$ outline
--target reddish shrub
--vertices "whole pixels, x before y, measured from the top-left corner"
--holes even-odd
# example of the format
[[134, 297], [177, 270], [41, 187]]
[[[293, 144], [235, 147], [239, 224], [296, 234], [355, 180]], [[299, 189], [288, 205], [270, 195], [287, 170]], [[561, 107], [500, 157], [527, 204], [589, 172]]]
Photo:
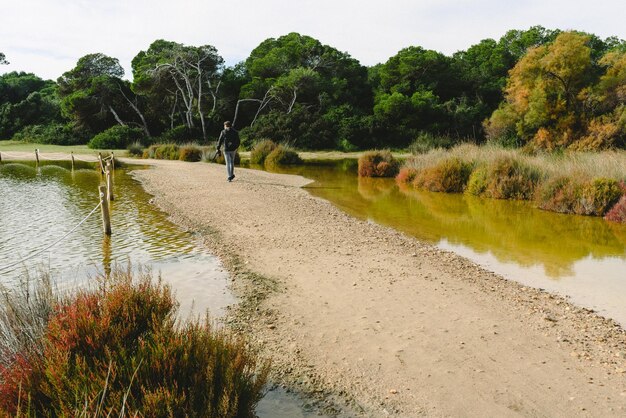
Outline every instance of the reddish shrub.
[[135, 283], [128, 272], [128, 278], [115, 283], [105, 292], [83, 293], [57, 306], [47, 324], [42, 353], [35, 359], [16, 359], [8, 369], [0, 370], [0, 416], [19, 414], [18, 408], [28, 408], [28, 416], [96, 416], [98, 411], [103, 415], [121, 416], [124, 409], [129, 416], [141, 412], [141, 416], [250, 416], [262, 395], [268, 371], [267, 364], [259, 364], [243, 343], [212, 327], [208, 321], [192, 321], [180, 326], [176, 324], [174, 316], [177, 305], [168, 287], [151, 281], [148, 276]]
[[393, 177], [398, 173], [399, 165], [398, 161], [392, 156], [391, 152], [387, 151], [372, 151], [364, 154], [358, 159], [358, 175], [361, 177]]
[[404, 168], [401, 168], [397, 176], [396, 177], [396, 181], [401, 184], [407, 184], [412, 183], [412, 182], [415, 178], [417, 174], [417, 170], [412, 168], [406, 167], [402, 167]]
[[604, 218], [609, 221], [621, 223], [626, 223], [626, 193], [620, 199], [606, 214]]

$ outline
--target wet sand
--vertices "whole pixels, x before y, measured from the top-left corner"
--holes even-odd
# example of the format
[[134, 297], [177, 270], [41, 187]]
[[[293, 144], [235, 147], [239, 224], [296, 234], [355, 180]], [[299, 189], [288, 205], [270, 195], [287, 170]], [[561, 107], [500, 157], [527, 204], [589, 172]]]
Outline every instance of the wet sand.
[[590, 416], [605, 417], [626, 415], [626, 333], [617, 323], [572, 305], [562, 298], [506, 280], [457, 255], [437, 249], [391, 229], [352, 218], [331, 205], [300, 188], [308, 182], [305, 178], [237, 168], [235, 181], [228, 183], [223, 165], [150, 160], [153, 169], [134, 172], [149, 193], [154, 194], [154, 203], [170, 214], [173, 221], [201, 235], [211, 251], [220, 257], [231, 273], [233, 289], [241, 300], [226, 320], [231, 328], [247, 336], [261, 354], [273, 359], [274, 381], [311, 396], [326, 413], [335, 412], [342, 416], [479, 416]]

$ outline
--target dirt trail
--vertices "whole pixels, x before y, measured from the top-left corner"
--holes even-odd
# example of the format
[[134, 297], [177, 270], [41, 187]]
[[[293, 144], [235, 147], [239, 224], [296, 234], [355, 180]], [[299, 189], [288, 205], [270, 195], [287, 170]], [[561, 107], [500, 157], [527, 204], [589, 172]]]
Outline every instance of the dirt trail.
[[235, 289], [245, 300], [231, 318], [232, 327], [248, 334], [264, 354], [274, 359], [275, 379], [325, 400], [328, 408], [341, 408], [344, 415], [379, 416], [460, 416], [605, 417], [626, 415], [626, 332], [616, 324], [552, 295], [505, 280], [454, 254], [444, 252], [391, 229], [349, 217], [329, 203], [310, 195], [300, 187], [308, 182], [300, 177], [237, 169], [235, 182], [227, 183], [224, 167], [210, 164], [156, 161], [153, 168], [135, 174], [175, 221], [205, 235], [207, 244], [230, 265]]

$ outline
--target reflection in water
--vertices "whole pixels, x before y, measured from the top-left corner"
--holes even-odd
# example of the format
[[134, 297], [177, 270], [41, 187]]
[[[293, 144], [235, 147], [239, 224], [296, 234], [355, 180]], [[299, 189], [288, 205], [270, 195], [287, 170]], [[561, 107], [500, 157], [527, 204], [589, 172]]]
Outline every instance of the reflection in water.
[[70, 286], [98, 273], [108, 277], [116, 264], [125, 264], [129, 259], [134, 263], [154, 265], [155, 271], [168, 271], [163, 279], [172, 284], [182, 302], [181, 313], [189, 309], [195, 297], [195, 312], [200, 312], [210, 306], [212, 314], [219, 315], [225, 306], [235, 301], [226, 290], [227, 277], [216, 258], [202, 250], [194, 236], [180, 229], [168, 221], [165, 214], [154, 209], [149, 202], [150, 197], [128, 173], [122, 170], [115, 170], [115, 200], [111, 202], [111, 220], [113, 232], [111, 238], [103, 235], [99, 210], [78, 229], [57, 245], [32, 259], [26, 259], [36, 251], [43, 248], [69, 231], [95, 207], [98, 201], [98, 186], [104, 180], [92, 164], [79, 165], [72, 171], [70, 162], [55, 162], [54, 165], [43, 162], [36, 168], [33, 163], [0, 163], [0, 268], [21, 260], [25, 261], [8, 270], [0, 271], [0, 282], [5, 285], [15, 283], [23, 272], [44, 265], [56, 277], [62, 277]]
[[575, 302], [596, 309], [626, 324], [626, 304], [623, 299], [626, 294], [626, 226], [607, 222], [600, 218], [558, 214], [535, 209], [530, 202], [508, 201], [479, 198], [462, 194], [434, 193], [397, 185], [393, 179], [360, 179], [356, 174], [356, 161], [345, 160], [337, 163], [319, 162], [305, 166], [282, 169], [282, 172], [298, 174], [316, 181], [306, 187], [312, 194], [326, 199], [353, 216], [393, 227], [420, 239], [461, 254], [498, 273], [526, 284], [548, 289], [572, 297]]

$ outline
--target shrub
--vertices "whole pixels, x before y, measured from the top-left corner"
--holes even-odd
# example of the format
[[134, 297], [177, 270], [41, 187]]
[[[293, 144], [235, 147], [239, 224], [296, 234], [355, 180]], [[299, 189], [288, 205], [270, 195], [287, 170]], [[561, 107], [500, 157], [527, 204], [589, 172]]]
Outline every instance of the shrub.
[[282, 145], [278, 145], [265, 159], [265, 166], [268, 168], [273, 168], [281, 166], [290, 165], [297, 165], [302, 164], [303, 160], [299, 157], [298, 153], [289, 148]]
[[94, 136], [88, 144], [89, 148], [96, 149], [124, 149], [132, 142], [140, 140], [143, 135], [142, 131], [137, 128], [131, 128], [127, 126], [116, 125]]
[[424, 132], [420, 132], [414, 141], [408, 147], [409, 151], [413, 154], [422, 154], [426, 153], [431, 150], [437, 148], [449, 148], [453, 146], [455, 142], [452, 138], [448, 136], [434, 135], [430, 133]]
[[599, 178], [589, 181], [576, 181], [571, 178], [561, 177], [557, 177], [547, 181], [538, 188], [536, 198], [538, 202], [538, 207], [542, 209], [564, 213], [574, 213], [582, 215], [589, 215], [602, 216], [619, 201], [624, 192], [618, 182], [614, 180], [603, 178]]
[[467, 184], [472, 168], [471, 164], [463, 161], [459, 158], [455, 157], [443, 160], [434, 166], [425, 168], [417, 173], [413, 183], [415, 186], [436, 192], [455, 192], [459, 193], [463, 191]]
[[570, 177], [557, 176], [542, 183], [537, 189], [536, 196], [537, 206], [542, 209], [562, 213], [574, 213], [574, 207], [577, 197], [580, 193], [580, 186], [575, 184]]
[[468, 181], [466, 192], [473, 195], [478, 196], [482, 195], [485, 191], [487, 187], [488, 173], [487, 166], [481, 165], [474, 170], [470, 175]]
[[583, 186], [580, 197], [576, 202], [574, 209], [575, 213], [586, 215], [591, 215], [602, 216], [614, 205], [619, 201], [623, 193], [619, 183], [615, 180], [603, 178], [597, 178]]
[[241, 341], [212, 326], [207, 318], [178, 325], [175, 316], [178, 307], [169, 288], [145, 273], [135, 280], [129, 270], [125, 272], [116, 271], [105, 289], [81, 292], [58, 303], [43, 327], [45, 331], [42, 340], [38, 342], [43, 348], [40, 354], [20, 358], [1, 370], [0, 389], [0, 415], [18, 415], [21, 405], [28, 416], [50, 416], [101, 415], [182, 416], [224, 417], [229, 416], [254, 416], [254, 408], [262, 395], [268, 372], [268, 365], [257, 361]]
[[145, 150], [144, 148], [139, 141], [136, 141], [128, 145], [127, 149], [128, 153], [129, 156], [138, 157], [142, 157], [144, 154]]
[[606, 214], [604, 218], [609, 221], [622, 223], [626, 223], [626, 193], [620, 199]]
[[203, 136], [201, 130], [197, 128], [190, 128], [185, 125], [179, 125], [165, 132], [158, 138], [160, 143], [168, 143], [183, 144], [202, 140]]
[[417, 170], [409, 167], [405, 167], [401, 168], [397, 176], [396, 177], [396, 181], [401, 184], [407, 184], [412, 183], [415, 178], [417, 174]]
[[183, 161], [194, 162], [200, 161], [202, 159], [203, 153], [201, 149], [195, 146], [191, 145], [188, 145], [180, 147], [179, 152], [179, 159]]
[[274, 141], [267, 139], [260, 141], [256, 143], [251, 151], [250, 156], [250, 163], [252, 164], [263, 165], [267, 157], [278, 145]]
[[387, 150], [383, 151], [371, 151], [364, 154], [358, 159], [358, 175], [362, 177], [393, 177], [398, 173], [399, 167], [399, 163], [392, 155], [390, 151]]
[[517, 160], [510, 157], [503, 157], [494, 161], [488, 168], [486, 189], [483, 191], [484, 196], [499, 199], [510, 199], [527, 200], [532, 198], [535, 188], [541, 177], [540, 172], [536, 169]]
[[47, 125], [35, 125], [27, 126], [13, 136], [13, 140], [43, 144], [72, 145], [76, 145], [85, 143], [86, 139], [83, 133], [79, 130], [74, 129], [74, 127], [70, 125], [56, 124], [51, 124]]
[[179, 149], [178, 145], [174, 144], [160, 144], [155, 146], [154, 153], [154, 158], [158, 159], [175, 160], [179, 159]]

